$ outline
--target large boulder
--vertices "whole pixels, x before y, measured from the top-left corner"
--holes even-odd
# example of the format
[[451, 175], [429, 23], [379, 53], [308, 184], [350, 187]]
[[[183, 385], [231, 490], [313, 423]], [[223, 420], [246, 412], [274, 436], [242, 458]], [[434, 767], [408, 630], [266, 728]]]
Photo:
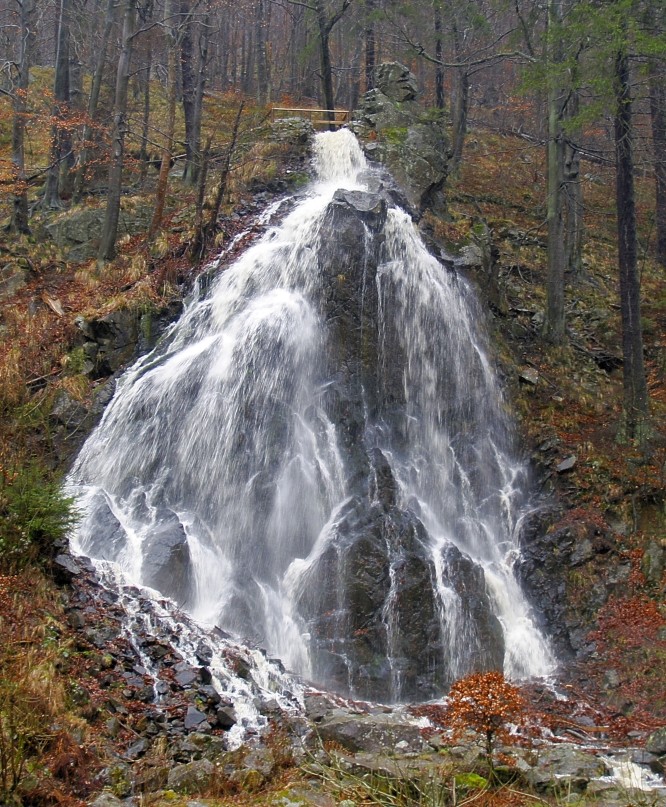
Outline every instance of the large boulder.
[[13, 294], [26, 285], [29, 275], [29, 266], [26, 259], [20, 258], [6, 264], [0, 268], [0, 299], [11, 297]]
[[429, 748], [421, 735], [420, 728], [396, 714], [354, 715], [340, 711], [320, 724], [317, 729], [318, 736], [324, 741], [334, 742], [351, 752], [385, 753], [391, 751], [402, 754], [422, 754]]
[[604, 761], [587, 752], [567, 743], [554, 747], [547, 747], [540, 749], [538, 764], [526, 773], [526, 777], [530, 784], [538, 791], [558, 795], [564, 795], [574, 792], [584, 792], [587, 788], [590, 781], [607, 775], [611, 772]]
[[181, 603], [187, 603], [189, 599], [191, 580], [190, 568], [191, 560], [187, 537], [183, 526], [175, 513], [166, 509], [160, 513], [155, 522], [150, 528], [144, 543], [144, 556], [147, 560], [148, 569], [145, 575], [145, 581], [150, 586]]
[[381, 64], [375, 70], [375, 87], [393, 102], [401, 102], [415, 100], [418, 93], [418, 86], [414, 75], [399, 62]]
[[448, 170], [449, 146], [442, 115], [426, 113], [416, 100], [417, 90], [416, 79], [406, 67], [398, 63], [381, 64], [376, 71], [376, 87], [365, 94], [354, 118], [353, 128], [365, 143], [365, 151], [369, 159], [386, 165], [415, 213], [419, 214], [428, 209], [444, 214], [446, 206], [444, 187]]
[[666, 727], [658, 729], [649, 736], [646, 742], [645, 748], [647, 752], [654, 754], [658, 756], [666, 755]]
[[200, 793], [208, 788], [215, 775], [215, 766], [210, 760], [204, 759], [192, 761], [194, 762], [174, 766], [168, 774], [168, 787], [177, 793], [194, 794]]
[[[60, 215], [45, 227], [46, 233], [58, 246], [66, 250], [66, 259], [71, 262], [82, 262], [96, 257], [99, 248], [100, 236], [105, 216], [105, 208], [75, 207]], [[129, 200], [124, 200], [119, 214], [118, 237], [140, 233], [147, 230], [152, 212], [149, 205], [132, 205]]]

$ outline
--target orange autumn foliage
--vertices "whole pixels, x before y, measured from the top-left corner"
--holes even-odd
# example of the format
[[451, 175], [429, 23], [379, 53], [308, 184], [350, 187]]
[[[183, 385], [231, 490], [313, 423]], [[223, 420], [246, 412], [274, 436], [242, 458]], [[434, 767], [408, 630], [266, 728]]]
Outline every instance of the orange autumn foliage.
[[474, 673], [456, 681], [449, 692], [446, 716], [450, 727], [456, 736], [469, 729], [484, 736], [487, 759], [492, 769], [492, 754], [494, 742], [498, 739], [508, 742], [511, 738], [509, 728], [511, 724], [521, 724], [524, 720], [526, 712], [526, 703], [518, 687], [511, 684], [506, 680], [502, 672], [492, 671]]

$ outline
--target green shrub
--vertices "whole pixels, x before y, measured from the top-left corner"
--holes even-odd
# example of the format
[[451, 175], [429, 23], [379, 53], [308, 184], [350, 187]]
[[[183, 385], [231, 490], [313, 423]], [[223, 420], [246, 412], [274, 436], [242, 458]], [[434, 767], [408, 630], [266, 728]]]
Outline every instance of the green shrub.
[[15, 468], [0, 467], [0, 570], [17, 570], [28, 564], [50, 556], [55, 541], [65, 535], [75, 522], [76, 518], [72, 499], [64, 496], [58, 483], [49, 478], [44, 470], [32, 462]]

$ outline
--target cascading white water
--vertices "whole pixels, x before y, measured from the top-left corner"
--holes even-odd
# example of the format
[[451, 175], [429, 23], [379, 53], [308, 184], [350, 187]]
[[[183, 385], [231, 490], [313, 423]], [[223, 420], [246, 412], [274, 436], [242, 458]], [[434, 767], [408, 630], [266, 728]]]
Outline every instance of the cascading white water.
[[[217, 278], [207, 294], [195, 298], [163, 343], [124, 375], [102, 421], [80, 453], [69, 479], [84, 512], [72, 544], [80, 553], [115, 562], [129, 580], [158, 589], [181, 603], [194, 617], [264, 644], [293, 670], [361, 695], [378, 692], [365, 681], [386, 679], [382, 692], [391, 698], [413, 697], [428, 676], [441, 683], [492, 661], [481, 645], [501, 630], [495, 655], [513, 677], [542, 676], [554, 663], [511, 570], [518, 550], [514, 527], [528, 500], [524, 467], [511, 454], [510, 425], [480, 337], [480, 314], [467, 284], [446, 271], [424, 248], [408, 216], [367, 191], [378, 186], [353, 135], [344, 130], [315, 137], [317, 181], [291, 214]], [[420, 615], [403, 613], [409, 578], [415, 568], [429, 580], [431, 667], [446, 665], [446, 674], [419, 668], [408, 638]], [[330, 229], [331, 210], [340, 209], [339, 187], [385, 210], [378, 235], [363, 210], [354, 220], [354, 238]], [[350, 371], [350, 349], [360, 337], [359, 378]], [[335, 250], [345, 254], [346, 237], [359, 260], [337, 261]], [[359, 307], [356, 321], [344, 312], [346, 298]], [[377, 553], [376, 567], [366, 564], [364, 545]], [[346, 292], [352, 274], [358, 277], [355, 296]], [[474, 603], [466, 602], [465, 590], [475, 586]]]
[[446, 581], [443, 571], [444, 546], [451, 543], [482, 567], [493, 609], [501, 622], [505, 638], [505, 672], [514, 679], [549, 674], [553, 661], [548, 647], [534, 625], [512, 569], [516, 556], [515, 528], [528, 491], [525, 467], [511, 453], [510, 425], [503, 407], [503, 398], [482, 343], [482, 313], [470, 289], [460, 279], [443, 272], [440, 264], [427, 252], [408, 216], [399, 209], [390, 210], [386, 227], [386, 259], [379, 272], [382, 323], [390, 317], [406, 360], [403, 371], [405, 399], [402, 427], [404, 447], [399, 458], [388, 444], [384, 450], [399, 483], [403, 504], [416, 501], [419, 514], [431, 538], [438, 592], [447, 615], [447, 638], [453, 648], [454, 676], [466, 672], [464, 646], [475, 640], [461, 613], [459, 597]]

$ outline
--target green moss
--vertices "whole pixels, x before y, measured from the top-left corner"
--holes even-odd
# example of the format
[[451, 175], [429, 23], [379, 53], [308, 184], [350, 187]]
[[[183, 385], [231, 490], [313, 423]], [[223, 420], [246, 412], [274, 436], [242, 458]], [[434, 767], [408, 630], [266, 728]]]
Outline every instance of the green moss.
[[445, 115], [445, 111], [437, 107], [429, 107], [420, 115], [418, 119], [420, 123], [429, 123], [444, 122]]
[[408, 127], [389, 127], [380, 131], [380, 138], [392, 145], [401, 145], [405, 143], [408, 133]]
[[304, 172], [292, 172], [286, 176], [287, 181], [291, 186], [295, 188], [299, 188], [303, 187], [309, 183], [310, 179], [309, 175]]
[[461, 773], [455, 775], [454, 779], [456, 786], [459, 790], [466, 790], [466, 791], [486, 789], [489, 785], [489, 783], [487, 779], [473, 772]]

